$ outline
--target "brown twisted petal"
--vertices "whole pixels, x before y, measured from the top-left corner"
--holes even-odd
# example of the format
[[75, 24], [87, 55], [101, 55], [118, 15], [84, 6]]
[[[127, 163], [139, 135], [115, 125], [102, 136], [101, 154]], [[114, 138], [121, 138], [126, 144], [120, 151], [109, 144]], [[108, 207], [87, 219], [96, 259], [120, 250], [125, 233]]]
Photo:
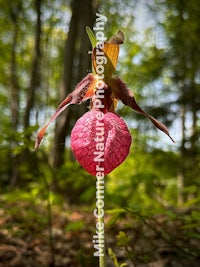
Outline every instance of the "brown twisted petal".
[[109, 84], [116, 98], [122, 101], [123, 103], [124, 104], [130, 107], [135, 111], [145, 116], [149, 119], [151, 120], [151, 121], [155, 126], [157, 128], [163, 132], [167, 135], [168, 135], [170, 139], [174, 142], [175, 142], [172, 137], [171, 137], [167, 128], [164, 124], [155, 119], [154, 117], [147, 113], [138, 105], [136, 101], [133, 93], [121, 79], [117, 77], [114, 77], [109, 80]]
[[94, 95], [94, 90], [98, 81], [97, 77], [90, 73], [80, 82], [78, 84], [73, 92], [66, 97], [58, 107], [57, 109], [53, 115], [50, 119], [48, 123], [43, 126], [38, 133], [36, 139], [35, 146], [36, 150], [39, 146], [48, 127], [50, 123], [54, 121], [69, 105], [74, 104], [79, 104], [86, 100], [90, 98]]

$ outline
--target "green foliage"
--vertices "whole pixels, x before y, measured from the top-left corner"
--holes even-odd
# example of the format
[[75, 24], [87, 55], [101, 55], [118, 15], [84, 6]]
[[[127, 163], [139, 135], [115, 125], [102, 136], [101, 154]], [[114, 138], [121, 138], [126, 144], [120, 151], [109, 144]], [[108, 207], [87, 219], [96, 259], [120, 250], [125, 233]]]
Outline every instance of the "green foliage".
[[[196, 231], [199, 226], [198, 219], [199, 221], [199, 214], [197, 211], [185, 210], [170, 210], [162, 209], [158, 214], [158, 209], [153, 215], [153, 211], [147, 213], [146, 210], [140, 210], [134, 207], [128, 207], [130, 208], [125, 208], [123, 212], [121, 210], [122, 217], [118, 216], [118, 220], [113, 223], [115, 224], [107, 224], [107, 228], [113, 228], [117, 223], [121, 226], [115, 237], [114, 246], [109, 249], [109, 254], [113, 260], [116, 266], [119, 266], [119, 260], [116, 256], [117, 252], [120, 251], [120, 261], [128, 263], [136, 264], [137, 262], [141, 262], [145, 264], [151, 261], [156, 261], [157, 256], [156, 255], [159, 251], [164, 253], [168, 251], [169, 255], [171, 250], [177, 257], [188, 257], [195, 258], [199, 253], [198, 245], [200, 236], [198, 231]], [[112, 210], [108, 212], [114, 217], [116, 214]], [[187, 241], [192, 238], [193, 242]], [[156, 235], [156, 242], [155, 238]]]
[[88, 204], [93, 203], [95, 196], [96, 182], [95, 177], [93, 177], [87, 173], [85, 171], [78, 163], [79, 162], [72, 161], [68, 161], [66, 158], [66, 163], [57, 171], [56, 172], [55, 177], [56, 185], [59, 191], [69, 202], [69, 203], [76, 204]]
[[125, 263], [119, 264], [119, 263], [116, 256], [110, 247], [108, 250], [108, 254], [112, 259], [114, 263], [114, 266], [118, 267], [122, 267], [129, 266]]
[[[152, 151], [148, 151], [137, 149], [136, 141], [133, 140], [132, 148], [128, 158], [119, 168], [109, 175], [107, 183], [107, 191], [110, 198], [112, 194], [113, 203], [120, 205], [127, 205], [131, 203], [135, 205], [142, 205], [146, 207], [150, 206], [159, 207], [163, 205], [175, 205], [177, 200], [176, 169], [178, 162], [178, 156], [171, 152], [166, 152], [162, 150], [154, 149]], [[129, 172], [126, 171], [128, 168]]]
[[70, 231], [73, 232], [73, 231], [75, 232], [80, 231], [84, 229], [84, 225], [85, 226], [83, 221], [74, 221], [76, 222], [71, 222], [67, 224], [66, 229], [66, 231]]
[[[15, 236], [25, 236], [28, 234], [40, 235], [41, 231], [43, 231], [48, 223], [48, 217], [45, 208], [42, 204], [44, 200], [40, 198], [40, 194], [38, 186], [31, 188], [28, 192], [20, 190], [15, 190], [14, 192], [5, 194], [0, 198], [1, 206], [5, 202], [8, 208], [7, 212], [6, 212], [5, 216], [12, 216], [14, 223], [3, 225], [3, 227], [7, 227], [10, 232]], [[13, 233], [13, 226], [15, 226], [15, 230]], [[43, 216], [40, 215], [43, 214]]]

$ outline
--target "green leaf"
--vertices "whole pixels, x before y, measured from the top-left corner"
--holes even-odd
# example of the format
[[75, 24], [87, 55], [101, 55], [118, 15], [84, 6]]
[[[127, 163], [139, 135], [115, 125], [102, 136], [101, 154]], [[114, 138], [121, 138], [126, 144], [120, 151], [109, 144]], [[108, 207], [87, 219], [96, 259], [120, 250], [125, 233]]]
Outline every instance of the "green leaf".
[[122, 231], [121, 230], [117, 236], [117, 241], [118, 239], [117, 244], [117, 246], [125, 246], [125, 248], [128, 244], [130, 240], [130, 237], [127, 237], [126, 233]]
[[200, 212], [198, 211], [192, 211], [191, 215], [193, 219], [198, 220], [196, 221], [200, 221]]
[[74, 232], [79, 231], [83, 230], [83, 229], [85, 225], [83, 221], [77, 221], [73, 222], [69, 222], [66, 227], [66, 231], [76, 231]]
[[90, 40], [93, 50], [96, 46], [97, 42], [97, 41], [95, 36], [91, 29], [87, 26], [86, 27], [86, 31]]
[[107, 210], [106, 209], [106, 213], [109, 214], [116, 214], [117, 213], [118, 214], [127, 212], [126, 211], [126, 210], [122, 208], [113, 208], [115, 209]]
[[200, 223], [190, 223], [192, 224], [187, 224], [180, 227], [180, 229], [189, 229], [196, 228], [200, 227]]

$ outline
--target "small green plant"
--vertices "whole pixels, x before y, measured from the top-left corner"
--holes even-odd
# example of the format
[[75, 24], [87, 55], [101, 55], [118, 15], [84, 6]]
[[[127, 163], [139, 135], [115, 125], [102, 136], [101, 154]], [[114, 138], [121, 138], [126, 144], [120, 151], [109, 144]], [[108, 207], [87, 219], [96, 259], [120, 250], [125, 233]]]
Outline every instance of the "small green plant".
[[115, 254], [110, 247], [108, 250], [108, 254], [113, 261], [114, 265], [114, 266], [119, 267], [125, 267], [129, 265], [126, 263], [120, 263], [122, 264], [119, 263]]

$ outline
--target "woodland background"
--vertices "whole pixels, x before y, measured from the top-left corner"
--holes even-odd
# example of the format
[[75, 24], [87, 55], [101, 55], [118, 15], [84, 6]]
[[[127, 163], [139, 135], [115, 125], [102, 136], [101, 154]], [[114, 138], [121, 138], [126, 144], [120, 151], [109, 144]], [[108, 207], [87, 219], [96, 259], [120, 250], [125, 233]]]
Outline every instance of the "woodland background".
[[140, 266], [197, 266], [200, 255], [200, 196], [199, 192], [200, 180], [200, 45], [200, 2], [196, 0], [141, 0], [108, 1], [88, 0], [54, 0], [22, 0], [6, 1], [0, 0], [0, 143], [0, 266], [57, 266], [93, 266], [97, 266], [97, 259], [93, 258], [92, 235], [95, 230], [95, 220], [93, 214], [95, 203], [95, 178], [86, 173], [74, 158], [69, 145], [70, 133], [76, 120], [87, 110], [88, 103], [71, 107], [59, 117], [54, 125], [50, 127], [39, 150], [34, 151], [34, 144], [37, 131], [50, 117], [58, 105], [75, 86], [91, 69], [91, 60], [88, 54], [91, 48], [85, 29], [86, 26], [93, 27], [97, 10], [108, 18], [104, 33], [109, 38], [121, 29], [125, 35], [125, 42], [121, 47], [118, 65], [116, 73], [124, 80], [133, 91], [139, 104], [148, 112], [167, 125], [176, 143], [174, 144], [162, 133], [157, 131], [148, 120], [119, 103], [116, 111], [125, 119], [132, 134], [133, 140], [129, 156], [123, 164], [106, 177], [106, 192], [105, 196], [106, 214], [106, 239], [109, 256], [107, 266]]

